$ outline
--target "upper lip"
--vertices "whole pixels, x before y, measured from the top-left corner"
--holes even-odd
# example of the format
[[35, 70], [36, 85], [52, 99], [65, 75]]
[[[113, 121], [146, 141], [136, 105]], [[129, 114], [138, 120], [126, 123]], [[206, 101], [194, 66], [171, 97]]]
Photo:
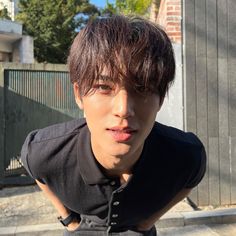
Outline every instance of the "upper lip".
[[138, 130], [135, 129], [127, 126], [125, 127], [119, 126], [115, 126], [107, 129], [109, 130], [121, 132], [133, 132]]

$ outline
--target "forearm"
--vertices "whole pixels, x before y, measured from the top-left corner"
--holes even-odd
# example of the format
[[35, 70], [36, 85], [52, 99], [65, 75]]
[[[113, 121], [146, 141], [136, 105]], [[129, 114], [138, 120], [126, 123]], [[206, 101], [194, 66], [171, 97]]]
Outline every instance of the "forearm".
[[[66, 208], [60, 200], [50, 189], [47, 185], [43, 184], [36, 180], [36, 182], [39, 187], [43, 192], [45, 195], [50, 201], [58, 212], [61, 217], [64, 218], [68, 217], [70, 213], [71, 213], [69, 209]], [[71, 222], [68, 226], [68, 229], [71, 230], [72, 230], [78, 227], [79, 223], [75, 218], [75, 221]]]
[[54, 206], [58, 212], [60, 216], [64, 217], [63, 218], [67, 217], [70, 213], [70, 212], [61, 202], [58, 198], [50, 189], [47, 185], [43, 184], [36, 180], [37, 185], [38, 185], [45, 195], [50, 201]]

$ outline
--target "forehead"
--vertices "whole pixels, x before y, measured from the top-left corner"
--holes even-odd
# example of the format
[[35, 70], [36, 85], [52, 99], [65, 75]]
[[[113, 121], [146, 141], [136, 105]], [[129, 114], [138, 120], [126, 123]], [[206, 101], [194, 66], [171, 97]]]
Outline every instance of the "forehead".
[[97, 73], [97, 78], [94, 80], [102, 80], [104, 81], [116, 83], [116, 84], [125, 83], [125, 81], [127, 81], [131, 79], [129, 75], [128, 68], [122, 63], [120, 59], [117, 58], [117, 62], [116, 65], [112, 66], [112, 64], [108, 63], [105, 66], [104, 64], [100, 66], [100, 68]]
[[[117, 52], [116, 56], [116, 60], [112, 61], [108, 60], [106, 64], [97, 62], [98, 64], [97, 69], [95, 73], [97, 75], [93, 79], [92, 85], [97, 83], [101, 81], [104, 82], [109, 83], [134, 90], [139, 93], [143, 94], [151, 92], [156, 92], [157, 87], [156, 84], [157, 80], [156, 72], [150, 76], [145, 69], [140, 66], [141, 62], [139, 60], [138, 64], [133, 63], [131, 59], [126, 61], [126, 57], [123, 56], [125, 55], [119, 56]], [[89, 89], [93, 88], [91, 86]]]

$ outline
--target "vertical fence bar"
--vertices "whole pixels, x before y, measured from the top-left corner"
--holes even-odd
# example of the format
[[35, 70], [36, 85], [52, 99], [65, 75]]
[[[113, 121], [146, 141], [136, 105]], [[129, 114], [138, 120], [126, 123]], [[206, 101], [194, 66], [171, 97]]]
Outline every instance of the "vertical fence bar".
[[[196, 38], [196, 99], [195, 97], [197, 106], [196, 107], [197, 129], [197, 134], [200, 139], [203, 143], [205, 147], [207, 154], [208, 152], [208, 128], [207, 97], [207, 79], [206, 56], [207, 52], [206, 43], [206, 35], [207, 30], [206, 23], [206, 0], [199, 0], [195, 2], [195, 16]], [[204, 178], [198, 186], [198, 204], [203, 205], [208, 205], [209, 203], [208, 168], [207, 169]]]
[[235, 41], [236, 35], [236, 20], [235, 16], [236, 8], [235, 0], [228, 0], [228, 13], [229, 17], [228, 40], [228, 66], [229, 88], [229, 93], [230, 91], [229, 100], [230, 105], [229, 114], [229, 121], [230, 143], [230, 152], [231, 172], [231, 202], [232, 204], [236, 204], [236, 76], [235, 72], [236, 64], [236, 45]]
[[217, 58], [217, 5], [216, 0], [207, 0], [206, 11], [207, 35], [207, 73], [208, 91], [208, 95], [207, 99], [208, 103], [208, 120], [209, 150], [208, 154], [209, 174], [209, 200], [210, 204], [215, 205], [220, 205], [220, 190], [219, 167], [219, 130], [218, 99], [218, 89]]
[[217, 4], [218, 12], [218, 17], [217, 21], [218, 25], [218, 78], [219, 87], [218, 85], [219, 103], [219, 154], [220, 160], [219, 158], [220, 164], [220, 187], [221, 191], [220, 194], [221, 204], [230, 204], [230, 170], [229, 147], [229, 95], [228, 72], [228, 39], [228, 26], [227, 28], [228, 22], [227, 1], [218, 1]]
[[5, 125], [5, 121], [4, 104], [4, 70], [0, 65], [0, 190], [2, 185], [3, 187], [3, 183], [4, 165], [4, 146], [5, 148], [4, 141]]

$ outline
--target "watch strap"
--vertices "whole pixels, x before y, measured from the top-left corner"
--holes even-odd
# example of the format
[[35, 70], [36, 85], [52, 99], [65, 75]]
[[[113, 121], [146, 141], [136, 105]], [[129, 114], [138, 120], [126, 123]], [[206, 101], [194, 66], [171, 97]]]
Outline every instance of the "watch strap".
[[60, 215], [58, 218], [58, 219], [62, 224], [63, 226], [67, 226], [74, 220], [76, 216], [75, 216], [74, 212], [71, 212], [67, 217], [63, 219]]

